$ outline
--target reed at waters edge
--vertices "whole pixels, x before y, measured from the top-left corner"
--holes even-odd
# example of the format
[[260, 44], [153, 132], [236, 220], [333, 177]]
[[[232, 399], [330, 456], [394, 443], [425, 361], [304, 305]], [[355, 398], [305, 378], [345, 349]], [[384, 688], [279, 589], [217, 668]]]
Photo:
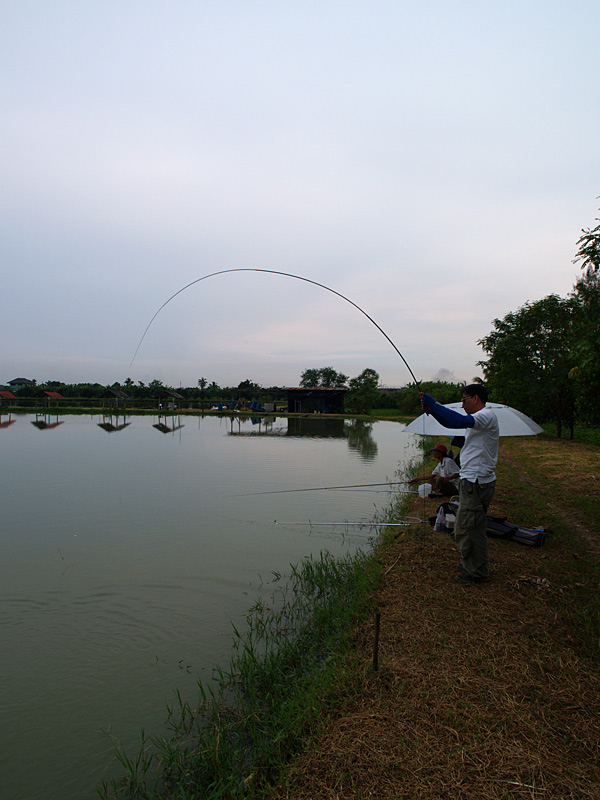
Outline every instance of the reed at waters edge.
[[[380, 579], [380, 565], [374, 548], [337, 559], [326, 552], [293, 565], [289, 576], [274, 575], [276, 589], [268, 601], [260, 600], [248, 611], [246, 631], [234, 630], [234, 646], [228, 667], [217, 671], [216, 685], [199, 684], [199, 700], [195, 707], [177, 695], [177, 704], [169, 709], [168, 736], [147, 736], [143, 731], [138, 754], [115, 753], [124, 769], [123, 777], [104, 782], [97, 790], [101, 800], [199, 800], [209, 800], [258, 797], [276, 780], [291, 758], [305, 747], [329, 709], [351, 687], [350, 639], [358, 621], [374, 611], [372, 593]], [[393, 494], [388, 509], [373, 522], [392, 521], [401, 515], [406, 495]], [[416, 464], [394, 477], [396, 480], [415, 474]], [[382, 536], [394, 536], [393, 527]]]

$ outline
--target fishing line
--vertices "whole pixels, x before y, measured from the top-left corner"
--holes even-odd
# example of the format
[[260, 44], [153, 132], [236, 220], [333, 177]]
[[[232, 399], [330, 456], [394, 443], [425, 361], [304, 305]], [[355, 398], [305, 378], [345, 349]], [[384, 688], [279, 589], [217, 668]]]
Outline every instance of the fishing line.
[[241, 272], [253, 272], [280, 275], [309, 283], [325, 290], [341, 298], [363, 314], [380, 332], [390, 344], [403, 361], [420, 392], [420, 385], [407, 361], [390, 337], [370, 315], [350, 299], [339, 292], [325, 285], [310, 279], [294, 274], [275, 270], [252, 268], [235, 268], [214, 272], [197, 279], [189, 283], [176, 292], [161, 305], [150, 320], [138, 344], [129, 366], [131, 367], [149, 329], [161, 310], [177, 296], [192, 286], [209, 278], [225, 274]]
[[331, 486], [305, 488], [282, 490], [274, 490], [242, 494], [231, 495], [237, 497], [257, 496], [270, 494], [291, 493], [315, 491], [320, 491], [346, 489], [358, 489], [379, 486], [385, 486], [402, 485], [408, 483], [408, 481], [401, 481], [399, 482], [393, 482], [377, 483], [353, 485]]

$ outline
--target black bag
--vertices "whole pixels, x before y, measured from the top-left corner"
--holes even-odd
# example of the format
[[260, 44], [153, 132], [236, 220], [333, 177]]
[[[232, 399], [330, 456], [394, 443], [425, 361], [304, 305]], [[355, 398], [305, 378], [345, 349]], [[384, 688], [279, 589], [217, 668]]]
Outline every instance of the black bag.
[[506, 518], [487, 517], [487, 537], [510, 539], [526, 545], [537, 547], [541, 547], [544, 543], [547, 530], [539, 528], [532, 528], [521, 526], [507, 522]]
[[[507, 522], [506, 518], [501, 518], [488, 516], [486, 533], [488, 537], [513, 540], [521, 544], [537, 547], [541, 547], [544, 543], [547, 529], [526, 527]], [[454, 524], [459, 503], [453, 502], [445, 502], [438, 507], [436, 516], [428, 518], [429, 523], [435, 530], [445, 532], [452, 535], [454, 531]]]

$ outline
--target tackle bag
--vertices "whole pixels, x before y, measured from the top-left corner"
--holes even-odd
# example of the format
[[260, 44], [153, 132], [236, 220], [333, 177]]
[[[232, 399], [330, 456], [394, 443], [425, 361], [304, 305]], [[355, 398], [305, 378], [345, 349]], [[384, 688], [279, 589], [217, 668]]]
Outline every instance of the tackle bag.
[[[487, 516], [487, 537], [509, 539], [521, 544], [537, 547], [541, 547], [544, 543], [547, 529], [526, 527], [507, 522], [506, 518]], [[455, 502], [444, 502], [438, 507], [436, 515], [427, 519], [434, 530], [445, 532], [452, 535], [454, 531], [454, 525], [459, 504]]]
[[487, 537], [511, 539], [521, 544], [537, 547], [541, 547], [545, 540], [546, 530], [539, 528], [533, 528], [522, 526], [507, 522], [506, 518], [499, 518], [487, 516]]

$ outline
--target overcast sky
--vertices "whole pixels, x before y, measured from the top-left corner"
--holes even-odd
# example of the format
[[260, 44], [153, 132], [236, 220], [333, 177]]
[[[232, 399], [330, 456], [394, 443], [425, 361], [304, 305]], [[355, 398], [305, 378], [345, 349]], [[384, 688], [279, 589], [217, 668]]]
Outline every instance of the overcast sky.
[[386, 385], [403, 385], [411, 380], [408, 369], [374, 325], [347, 302], [316, 286], [283, 276], [246, 272], [221, 275], [196, 284], [171, 301], [156, 318], [130, 367], [136, 347], [152, 315], [174, 292], [203, 275], [226, 269], [265, 269], [297, 274], [332, 288], [363, 308], [396, 344], [420, 381], [441, 375], [456, 381], [480, 375], [478, 339], [490, 332], [494, 319], [551, 293], [568, 294], [580, 270], [572, 263], [581, 229], [594, 226], [600, 203], [600, 106], [598, 94], [600, 9], [599, 0], [429, 0], [289, 0], [23, 0], [2, 3], [0, 129], [2, 290], [0, 384], [17, 377], [70, 382], [160, 379], [173, 387], [195, 385], [200, 377], [228, 386], [249, 378], [263, 385], [297, 385], [304, 368], [330, 366], [353, 377], [370, 366]]

